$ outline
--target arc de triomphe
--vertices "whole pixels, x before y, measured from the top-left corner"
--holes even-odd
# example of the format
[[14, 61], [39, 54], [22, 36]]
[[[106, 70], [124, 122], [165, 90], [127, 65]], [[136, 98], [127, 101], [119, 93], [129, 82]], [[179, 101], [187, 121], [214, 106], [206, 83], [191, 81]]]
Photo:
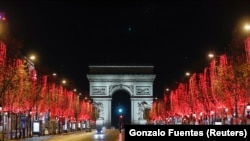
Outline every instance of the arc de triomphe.
[[112, 95], [116, 92], [120, 90], [124, 90], [129, 93], [130, 97], [131, 105], [131, 124], [145, 124], [145, 120], [143, 118], [143, 111], [147, 108], [151, 108], [153, 100], [153, 82], [155, 79], [155, 74], [153, 74], [153, 66], [89, 66], [89, 74], [86, 75], [89, 81], [90, 91], [90, 96], [92, 100], [93, 98], [93, 103], [97, 106], [99, 113], [99, 118], [103, 119], [104, 123], [104, 126], [109, 127], [111, 126], [111, 115]]

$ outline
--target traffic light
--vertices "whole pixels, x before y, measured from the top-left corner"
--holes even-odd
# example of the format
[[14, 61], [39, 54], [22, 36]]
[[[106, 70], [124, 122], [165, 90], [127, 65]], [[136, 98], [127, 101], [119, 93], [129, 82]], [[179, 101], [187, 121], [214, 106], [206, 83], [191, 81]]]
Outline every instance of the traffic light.
[[123, 117], [123, 115], [120, 115], [120, 119], [124, 118]]
[[119, 118], [119, 131], [121, 134], [121, 132], [123, 125], [123, 115], [120, 115]]
[[120, 115], [119, 118], [119, 123], [122, 123], [123, 121], [123, 115]]

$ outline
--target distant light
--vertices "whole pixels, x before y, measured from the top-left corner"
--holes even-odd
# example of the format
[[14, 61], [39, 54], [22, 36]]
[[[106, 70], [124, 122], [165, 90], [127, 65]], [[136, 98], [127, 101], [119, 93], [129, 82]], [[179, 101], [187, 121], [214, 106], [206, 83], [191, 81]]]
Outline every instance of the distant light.
[[36, 58], [36, 56], [32, 55], [30, 57], [31, 60], [35, 60]]
[[103, 133], [101, 134], [96, 133], [94, 136], [95, 139], [103, 139], [104, 138], [104, 134]]
[[247, 30], [250, 30], [250, 25], [248, 24], [243, 27]]
[[4, 15], [6, 15], [4, 13], [0, 12], [0, 20], [1, 20], [5, 21], [6, 19]]
[[118, 111], [119, 111], [120, 114], [122, 111], [121, 107]]
[[66, 84], [66, 80], [62, 80], [62, 83], [65, 84]]
[[130, 31], [133, 29], [130, 27], [127, 29]]
[[228, 112], [228, 108], [226, 108], [225, 110], [226, 114]]
[[210, 53], [208, 55], [209, 58], [214, 58], [214, 54]]
[[190, 76], [190, 73], [188, 72], [186, 72], [186, 76]]
[[214, 113], [214, 111], [211, 111], [210, 114], [213, 115]]
[[247, 110], [250, 110], [250, 103], [248, 103], [246, 107]]

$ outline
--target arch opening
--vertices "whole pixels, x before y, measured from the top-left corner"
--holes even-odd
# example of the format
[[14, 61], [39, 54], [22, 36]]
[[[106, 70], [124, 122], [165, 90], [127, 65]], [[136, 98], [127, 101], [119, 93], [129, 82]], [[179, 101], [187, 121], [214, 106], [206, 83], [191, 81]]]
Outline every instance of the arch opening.
[[131, 104], [130, 97], [131, 97], [129, 93], [125, 90], [117, 90], [112, 94], [112, 98], [111, 121], [111, 125], [116, 128], [119, 128], [120, 125], [129, 124], [131, 124]]

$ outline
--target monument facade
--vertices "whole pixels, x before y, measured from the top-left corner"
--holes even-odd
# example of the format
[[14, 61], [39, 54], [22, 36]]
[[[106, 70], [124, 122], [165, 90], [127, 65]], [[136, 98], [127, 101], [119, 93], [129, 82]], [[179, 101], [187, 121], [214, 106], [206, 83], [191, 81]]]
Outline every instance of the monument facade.
[[109, 127], [111, 126], [111, 117], [112, 95], [116, 92], [120, 90], [125, 90], [130, 95], [131, 107], [131, 124], [146, 124], [146, 121], [143, 116], [143, 113], [146, 108], [151, 108], [153, 100], [153, 83], [155, 79], [155, 75], [153, 72], [153, 66], [89, 66], [89, 74], [86, 75], [89, 81], [90, 92], [90, 96], [93, 101], [94, 105], [97, 109], [99, 114], [98, 120], [103, 120], [104, 126]]

